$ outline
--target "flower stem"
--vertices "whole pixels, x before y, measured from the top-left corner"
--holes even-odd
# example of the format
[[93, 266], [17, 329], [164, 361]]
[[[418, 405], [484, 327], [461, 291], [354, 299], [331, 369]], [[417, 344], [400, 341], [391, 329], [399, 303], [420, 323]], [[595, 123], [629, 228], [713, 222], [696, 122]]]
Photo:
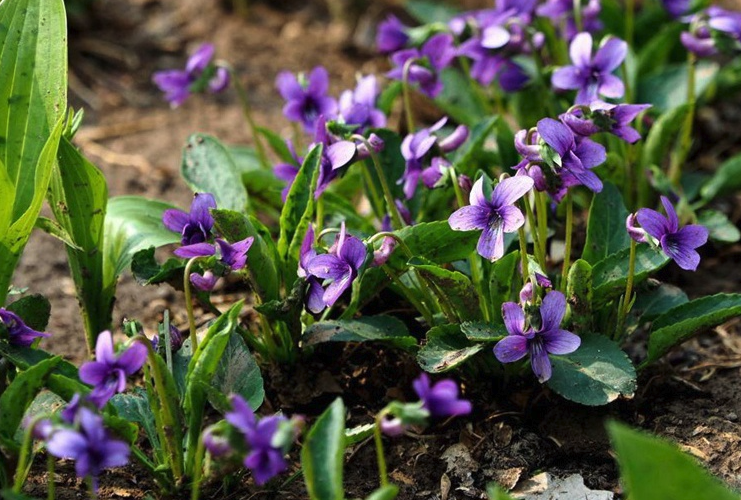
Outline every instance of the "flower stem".
[[548, 209], [547, 200], [545, 194], [535, 190], [536, 211], [539, 240], [542, 247], [541, 251], [545, 261], [546, 256], [548, 232]]
[[414, 133], [414, 121], [412, 113], [409, 83], [409, 74], [411, 66], [416, 62], [416, 58], [410, 58], [404, 64], [402, 72], [402, 89], [404, 108], [406, 119], [407, 129], [407, 133], [410, 134]]
[[574, 21], [577, 33], [583, 31], [582, 10], [581, 0], [573, 0], [573, 7]]
[[630, 48], [634, 47], [633, 46], [634, 29], [635, 9], [635, 0], [626, 0], [625, 27], [625, 40]]
[[458, 182], [458, 178], [454, 167], [449, 167], [449, 173], [453, 186], [454, 191], [459, 208], [460, 208], [466, 205], [465, 199], [461, 190], [460, 186]]
[[565, 293], [567, 283], [571, 257], [573, 224], [573, 199], [571, 194], [569, 191], [566, 195], [566, 216], [565, 239], [564, 261], [563, 262], [561, 286], [561, 291]]
[[693, 124], [696, 105], [695, 91], [696, 81], [696, 67], [697, 59], [694, 53], [688, 51], [687, 68], [687, 90], [686, 101], [688, 105], [688, 110], [683, 127], [678, 149], [671, 159], [669, 174], [669, 178], [673, 186], [677, 189], [680, 185], [682, 172], [682, 166], [688, 156], [691, 145]]
[[523, 281], [524, 284], [529, 278], [529, 268], [527, 248], [527, 242], [524, 227], [520, 227], [518, 230], [518, 234], [520, 247], [520, 252]]
[[30, 465], [30, 461], [29, 458], [32, 453], [33, 437], [33, 431], [38, 422], [49, 416], [45, 415], [38, 415], [30, 421], [25, 430], [24, 435], [16, 468], [13, 490], [14, 493], [19, 494], [22, 492], [22, 488], [27, 476]]
[[189, 326], [189, 331], [191, 342], [192, 350], [195, 354], [198, 345], [195, 320], [194, 316], [191, 289], [190, 276], [192, 268], [198, 257], [194, 257], [187, 262], [184, 273], [183, 288], [184, 286], [185, 303]]
[[191, 500], [198, 500], [200, 493], [200, 485], [202, 478], [203, 461], [205, 454], [205, 447], [201, 436], [198, 443], [194, 460], [195, 464], [194, 464], [192, 488], [191, 493]]
[[618, 318], [616, 335], [617, 334], [618, 338], [622, 337], [623, 333], [622, 331], [628, 314], [630, 311], [632, 304], [632, 292], [634, 281], [635, 270], [636, 252], [637, 242], [631, 238], [630, 244], [629, 267], [626, 283], [626, 288]]
[[363, 142], [369, 153], [384, 194], [388, 212], [391, 218], [393, 226], [398, 229], [404, 227], [405, 225], [397, 207], [394, 198], [377, 154], [368, 140], [363, 135], [353, 135], [353, 137]]
[[530, 231], [532, 237], [535, 256], [539, 264], [544, 271], [546, 268], [544, 251], [541, 245], [539, 235], [536, 226], [535, 217], [527, 195], [522, 201], [524, 205]]
[[385, 418], [386, 412], [383, 410], [378, 413], [375, 420], [374, 433], [374, 440], [376, 448], [376, 455], [381, 487], [385, 487], [389, 484], [387, 472], [387, 468], [382, 441], [381, 424], [382, 419]]
[[270, 169], [270, 164], [267, 159], [266, 152], [255, 121], [252, 115], [251, 108], [246, 90], [242, 84], [235, 71], [230, 65], [225, 66], [229, 72], [240, 102], [243, 114], [248, 124], [252, 138], [255, 144], [255, 148], [261, 165], [264, 169]]

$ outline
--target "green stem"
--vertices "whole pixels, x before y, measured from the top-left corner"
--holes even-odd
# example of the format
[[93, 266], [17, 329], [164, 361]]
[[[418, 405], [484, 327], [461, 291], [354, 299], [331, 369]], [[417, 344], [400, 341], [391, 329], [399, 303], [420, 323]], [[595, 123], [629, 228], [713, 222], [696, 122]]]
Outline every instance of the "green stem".
[[582, 13], [582, 9], [581, 0], [573, 0], [572, 6], [573, 4], [574, 21], [577, 32], [582, 32], [583, 30]]
[[540, 240], [536, 225], [535, 217], [531, 206], [530, 205], [530, 201], [526, 195], [522, 201], [524, 205], [530, 231], [533, 241], [534, 252], [539, 264], [544, 271], [546, 269], [544, 252], [540, 242]]
[[86, 476], [86, 481], [88, 485], [89, 494], [89, 498], [93, 500], [97, 500], [98, 498], [97, 490], [95, 482], [96, 482], [95, 478], [91, 475]]
[[410, 58], [404, 63], [402, 74], [402, 89], [404, 108], [406, 117], [407, 129], [407, 134], [413, 134], [415, 129], [414, 126], [414, 121], [412, 112], [409, 83], [408, 79], [411, 66], [416, 62], [416, 58]]
[[518, 236], [520, 247], [521, 266], [522, 268], [523, 283], [527, 282], [529, 278], [529, 268], [526, 235], [523, 227], [518, 228]]
[[687, 158], [691, 145], [693, 124], [696, 105], [695, 89], [696, 83], [696, 65], [697, 61], [696, 57], [692, 52], [688, 52], [687, 69], [688, 77], [686, 101], [689, 107], [682, 130], [682, 133], [678, 150], [672, 157], [669, 173], [669, 178], [673, 186], [677, 189], [680, 185], [682, 172], [682, 166]]
[[630, 244], [629, 267], [626, 283], [626, 288], [622, 303], [621, 311], [619, 311], [618, 326], [616, 333], [619, 338], [623, 336], [623, 329], [627, 316], [630, 311], [632, 304], [632, 292], [634, 281], [635, 270], [636, 252], [637, 242], [631, 238]]
[[566, 196], [566, 216], [565, 239], [565, 245], [563, 267], [562, 272], [561, 291], [565, 293], [570, 264], [572, 245], [573, 219], [573, 199], [571, 194], [569, 191]]
[[449, 173], [453, 186], [454, 191], [459, 208], [460, 208], [466, 205], [466, 202], [461, 189], [458, 182], [458, 178], [454, 167], [449, 167]]
[[169, 310], [165, 308], [163, 316], [163, 324], [165, 341], [165, 345], [166, 363], [169, 371], [173, 374], [172, 346], [170, 329], [170, 325]]
[[17, 494], [21, 494], [23, 485], [26, 479], [30, 464], [29, 457], [32, 453], [33, 437], [33, 431], [37, 424], [45, 418], [48, 418], [48, 415], [38, 415], [30, 421], [25, 430], [23, 439], [17, 464], [13, 488], [13, 492]]
[[264, 145], [258, 131], [258, 127], [253, 117], [246, 90], [234, 70], [230, 65], [226, 65], [235, 88], [240, 102], [243, 114], [248, 124], [259, 160], [263, 168], [269, 170], [271, 167], [267, 157]]
[[323, 229], [324, 217], [324, 197], [319, 197], [316, 201], [316, 224], [315, 230], [317, 233], [321, 233]]
[[370, 156], [380, 183], [386, 201], [387, 209], [392, 221], [393, 226], [398, 229], [403, 228], [405, 224], [396, 205], [394, 198], [387, 180], [382, 168], [377, 154], [368, 140], [363, 135], [353, 135], [352, 137], [362, 142], [368, 150]]
[[203, 461], [205, 453], [205, 448], [202, 437], [201, 437], [198, 442], [196, 453], [194, 458], [195, 462], [193, 474], [193, 480], [191, 494], [191, 500], [198, 500], [200, 493], [200, 485], [202, 478]]
[[[541, 244], [541, 251], [545, 261], [547, 247], [548, 229], [548, 204], [545, 193], [541, 192], [535, 191], [536, 213], [537, 218], [538, 234], [539, 243]], [[542, 270], [546, 270], [545, 266]]]
[[368, 193], [370, 197], [371, 205], [377, 213], [376, 214], [379, 220], [383, 218], [384, 214], [384, 200], [380, 194], [373, 179], [367, 161], [362, 169], [363, 176], [367, 187]]
[[387, 468], [382, 441], [381, 424], [382, 419], [385, 418], [386, 412], [387, 411], [383, 410], [376, 416], [374, 430], [374, 440], [376, 448], [376, 455], [381, 487], [385, 487], [389, 484], [387, 472]]
[[194, 264], [200, 257], [193, 257], [187, 263], [184, 272], [183, 284], [185, 299], [185, 303], [189, 326], [189, 332], [191, 341], [192, 351], [194, 354], [198, 346], [196, 327], [193, 309], [190, 278], [191, 271]]
[[[633, 46], [634, 31], [635, 7], [635, 0], [626, 0], [625, 27], [625, 40], [630, 48], [634, 47]], [[627, 101], [628, 103], [633, 102], [631, 101]]]

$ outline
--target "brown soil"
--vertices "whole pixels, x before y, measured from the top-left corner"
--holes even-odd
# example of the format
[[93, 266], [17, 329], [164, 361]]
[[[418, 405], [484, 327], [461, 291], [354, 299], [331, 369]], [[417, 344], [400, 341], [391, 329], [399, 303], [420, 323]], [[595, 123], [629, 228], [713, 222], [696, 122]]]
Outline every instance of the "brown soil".
[[[98, 0], [91, 16], [76, 22], [82, 27], [71, 35], [71, 103], [86, 110], [85, 125], [77, 136], [77, 144], [105, 172], [111, 195], [140, 194], [187, 206], [192, 195], [178, 176], [181, 147], [193, 132], [208, 132], [228, 143], [250, 143], [234, 94], [193, 98], [177, 110], [170, 110], [150, 81], [153, 70], [182, 66], [186, 54], [203, 41], [213, 41], [220, 55], [231, 58], [248, 89], [258, 123], [288, 133], [288, 125], [281, 115], [282, 100], [274, 89], [274, 77], [282, 68], [298, 72], [322, 63], [329, 69], [334, 95], [353, 84], [355, 72], [380, 73], [386, 62], [369, 54], [366, 29], [382, 9], [377, 5], [359, 19], [356, 30], [348, 33], [347, 24], [331, 21], [322, 5], [300, 2], [251, 5], [248, 19], [229, 14], [224, 8], [191, 0]], [[559, 475], [582, 473], [589, 488], [621, 491], [603, 423], [616, 418], [675, 440], [733, 487], [741, 488], [741, 404], [739, 320], [692, 341], [641, 376], [636, 399], [594, 409], [571, 404], [526, 380], [517, 387], [494, 387], [491, 382], [462, 375], [465, 393], [475, 404], [472, 418], [443, 423], [389, 442], [386, 449], [392, 480], [401, 486], [400, 500], [482, 498], [486, 483], [495, 480], [508, 488], [539, 470]], [[309, 422], [337, 396], [345, 398], [351, 424], [368, 423], [376, 411], [393, 398], [412, 400], [411, 381], [419, 373], [414, 358], [376, 346], [326, 346], [294, 367], [265, 370], [267, 409], [306, 414]], [[13, 284], [47, 296], [54, 305], [48, 331], [55, 333], [43, 346], [80, 364], [87, 356], [79, 313], [61, 242], [39, 233], [32, 236]], [[171, 308], [176, 324], [183, 325], [182, 295], [165, 286], [143, 288], [126, 276], [118, 287], [114, 325], [126, 317], [137, 317], [151, 333], [164, 308]], [[667, 279], [685, 286], [693, 296], [722, 291], [739, 291], [738, 245], [710, 252], [697, 275], [675, 273]], [[349, 450], [346, 462], [346, 497], [364, 497], [378, 485], [373, 443], [362, 443]], [[143, 471], [132, 465], [101, 476], [101, 498], [144, 498], [157, 492]], [[217, 484], [207, 489], [201, 498], [307, 498], [300, 478], [287, 486], [276, 480], [270, 489], [258, 489], [247, 479], [228, 492]], [[83, 488], [69, 463], [60, 463], [56, 479], [58, 499], [78, 498]], [[40, 460], [28, 482], [27, 493], [45, 497], [48, 478]], [[294, 470], [299, 459], [294, 451]]]

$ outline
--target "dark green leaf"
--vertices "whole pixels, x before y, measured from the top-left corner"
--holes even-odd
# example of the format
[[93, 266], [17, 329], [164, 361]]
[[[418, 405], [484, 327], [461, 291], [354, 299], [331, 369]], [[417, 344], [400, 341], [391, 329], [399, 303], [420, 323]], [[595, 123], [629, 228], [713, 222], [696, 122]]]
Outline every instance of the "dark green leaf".
[[[617, 253], [611, 255], [593, 266], [593, 282], [595, 303], [603, 304], [611, 299], [618, 297], [624, 291], [627, 279], [629, 267], [629, 257], [630, 249], [625, 249]], [[634, 282], [638, 283], [647, 278], [650, 273], [657, 271], [669, 262], [669, 258], [660, 251], [646, 244], [640, 244], [636, 250]]]
[[686, 104], [682, 104], [662, 114], [652, 126], [649, 132], [646, 136], [645, 143], [641, 158], [641, 164], [644, 168], [648, 168], [653, 165], [662, 166], [662, 160], [666, 157], [675, 141], [689, 111], [689, 106]]
[[593, 290], [592, 268], [589, 263], [581, 259], [577, 259], [571, 266], [569, 270], [566, 294], [567, 300], [571, 308], [571, 320], [574, 326], [574, 331], [581, 332], [588, 331], [592, 324], [592, 312]]
[[[159, 284], [169, 282], [177, 289], [182, 289], [185, 264], [182, 260], [175, 258], [170, 258], [162, 266], [158, 263], [155, 257], [155, 247], [140, 250], [134, 254], [131, 263], [131, 269], [132, 273], [139, 284], [144, 285]], [[192, 272], [196, 272], [195, 268]]]
[[344, 496], [343, 477], [343, 466], [345, 446], [345, 408], [342, 400], [337, 398], [317, 420], [307, 434], [301, 452], [301, 461], [304, 473], [304, 478], [309, 496], [313, 500], [343, 500]]
[[204, 134], [193, 134], [187, 140], [183, 153], [183, 158], [181, 166], [181, 173], [185, 181], [194, 192], [212, 193], [219, 208], [244, 212], [248, 203], [247, 192], [242, 182], [241, 174], [227, 148], [214, 137]]
[[337, 342], [351, 342], [382, 341], [403, 349], [408, 349], [416, 345], [416, 339], [410, 335], [406, 326], [399, 320], [391, 316], [380, 315], [376, 316], [367, 316], [354, 320], [345, 320], [323, 321], [315, 323], [307, 328], [303, 336], [304, 345], [312, 345], [330, 341]]
[[392, 111], [392, 107], [398, 96], [401, 95], [403, 86], [401, 81], [392, 81], [387, 84], [378, 97], [377, 102], [378, 108], [388, 116]]
[[442, 23], [446, 23], [459, 13], [459, 10], [444, 2], [427, 0], [405, 0], [404, 5], [405, 9], [422, 24]]
[[465, 322], [460, 325], [460, 329], [468, 340], [475, 342], [497, 342], [509, 334], [502, 323]]
[[33, 294], [21, 298], [6, 307], [7, 309], [17, 314], [23, 320], [26, 325], [35, 330], [43, 332], [47, 328], [51, 310], [51, 306], [48, 300], [43, 296], [39, 294]]
[[730, 221], [727, 215], [719, 211], [713, 210], [705, 210], [698, 214], [698, 224], [705, 226], [709, 230], [709, 239], [723, 243], [733, 243], [738, 242], [741, 238], [741, 233], [734, 223]]
[[679, 43], [679, 34], [684, 28], [681, 23], [666, 23], [647, 43], [641, 46], [638, 55], [638, 71], [639, 77], [652, 73], [658, 68], [663, 68], [667, 61], [671, 52]]
[[[465, 259], [474, 251], [480, 235], [480, 231], [470, 231], [462, 232], [452, 230], [447, 221], [436, 221], [427, 223], [421, 223], [407, 227], [395, 232], [407, 245], [413, 256], [418, 256], [438, 264], [442, 264]], [[389, 263], [394, 269], [402, 269], [406, 267], [407, 257], [398, 249], [392, 256]]]
[[375, 423], [367, 423], [345, 430], [345, 443], [346, 447], [351, 446], [364, 440], [373, 435], [373, 432], [375, 427]]
[[457, 122], [472, 127], [477, 123], [481, 122], [487, 115], [486, 109], [478, 102], [474, 93], [475, 91], [469, 79], [464, 76], [460, 70], [451, 67], [443, 70], [440, 76], [443, 83], [443, 90], [435, 99], [435, 103], [448, 115]]
[[435, 373], [445, 372], [454, 368], [466, 361], [484, 348], [484, 343], [471, 343], [461, 331], [460, 325], [444, 325], [431, 328], [427, 335], [427, 343], [418, 351], [417, 360], [422, 369], [428, 372]]
[[[257, 365], [244, 340], [238, 335], [231, 335], [227, 345], [220, 359], [210, 384], [223, 395], [238, 394], [255, 410], [261, 406], [264, 398], [263, 378]], [[229, 411], [231, 407], [221, 408], [212, 400], [212, 406], [223, 412]]]
[[[270, 129], [263, 127], [258, 127], [257, 132], [265, 138], [273, 151], [280, 159], [283, 162], [288, 163], [292, 163], [295, 161], [284, 139]], [[259, 168], [259, 160], [257, 165]]]
[[710, 180], [701, 188], [700, 193], [701, 197], [706, 201], [710, 201], [716, 197], [735, 192], [741, 188], [741, 153], [725, 161], [719, 166]]
[[586, 241], [582, 258], [592, 265], [619, 251], [629, 247], [630, 239], [625, 226], [629, 213], [625, 207], [619, 190], [612, 183], [604, 183], [603, 191], [593, 197], [589, 213]]
[[128, 421], [136, 423], [142, 426], [147, 435], [150, 445], [154, 451], [159, 451], [161, 446], [159, 440], [159, 436], [152, 407], [145, 391], [140, 388], [137, 388], [125, 394], [117, 394], [112, 397], [110, 401], [115, 408], [119, 417]]
[[595, 334], [584, 334], [579, 348], [571, 354], [563, 356], [551, 356], [553, 372], [548, 384], [550, 388], [565, 398], [584, 405], [593, 406], [605, 405], [621, 396], [631, 399], [636, 389], [636, 374], [635, 369], [627, 356], [618, 345], [604, 336]]
[[6, 438], [13, 438], [26, 410], [38, 393], [44, 386], [51, 371], [61, 361], [61, 357], [53, 357], [40, 362], [24, 371], [20, 372], [0, 396], [0, 406], [3, 410], [0, 414], [0, 431]]
[[673, 285], [667, 284], [663, 284], [652, 290], [644, 292], [639, 292], [631, 310], [631, 314], [640, 317], [641, 321], [651, 321], [672, 308], [685, 303], [689, 301], [687, 294], [679, 288]]
[[458, 149], [452, 162], [460, 173], [464, 173], [472, 177], [478, 168], [479, 163], [478, 159], [484, 156], [485, 146], [488, 139], [494, 130], [498, 128], [501, 121], [497, 115], [486, 118], [475, 125], [471, 130], [468, 139], [461, 148]]
[[616, 452], [621, 474], [621, 482], [632, 500], [696, 500], [701, 499], [724, 500], [739, 500], [739, 496], [723, 485], [703, 469], [694, 458], [680, 451], [675, 445], [638, 431], [633, 430], [622, 424], [611, 422], [606, 426]]
[[657, 318], [652, 325], [648, 346], [648, 356], [645, 362], [647, 364], [656, 361], [673, 347], [678, 345], [704, 330], [714, 327], [734, 317], [741, 315], [741, 294], [718, 294], [699, 298], [675, 307], [666, 312]]
[[[637, 93], [636, 102], [652, 104], [656, 109], [662, 112], [676, 107], [686, 102], [687, 96], [687, 64], [682, 64], [667, 65], [639, 82]], [[700, 98], [718, 73], [719, 65], [715, 62], [701, 61], [696, 64], [695, 83], [695, 98]]]
[[501, 322], [501, 312], [503, 303], [513, 300], [514, 286], [519, 287], [521, 284], [517, 267], [520, 261], [519, 251], [513, 251], [495, 262], [490, 268], [489, 289], [489, 297], [494, 321]]
[[457, 271], [452, 271], [433, 264], [428, 264], [424, 259], [414, 258], [408, 264], [417, 270], [418, 275], [428, 284], [438, 300], [449, 321], [454, 322], [468, 321], [481, 319], [481, 310], [479, 306], [479, 298], [475, 288], [468, 277]]

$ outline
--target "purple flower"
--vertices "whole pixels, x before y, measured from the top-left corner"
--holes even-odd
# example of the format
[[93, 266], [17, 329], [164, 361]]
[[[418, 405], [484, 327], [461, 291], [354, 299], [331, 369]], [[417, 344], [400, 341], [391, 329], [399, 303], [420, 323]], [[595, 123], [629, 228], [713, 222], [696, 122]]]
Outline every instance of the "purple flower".
[[639, 243], [645, 243], [649, 241], [646, 237], [646, 231], [642, 229], [637, 225], [636, 218], [636, 214], [629, 214], [626, 219], [626, 230], [630, 238]]
[[119, 356], [115, 355], [112, 336], [109, 330], [99, 333], [96, 344], [96, 361], [87, 362], [80, 367], [79, 374], [80, 378], [83, 382], [95, 386], [87, 398], [101, 409], [113, 395], [124, 391], [126, 387], [126, 377], [133, 374], [139, 370], [147, 359], [147, 349], [141, 342], [134, 342], [123, 352]]
[[360, 132], [366, 128], [382, 128], [386, 126], [386, 117], [384, 113], [376, 108], [376, 101], [379, 91], [377, 81], [375, 75], [370, 75], [360, 79], [354, 91], [347, 90], [342, 93], [339, 100], [339, 116], [343, 119], [346, 124], [354, 125], [358, 125]]
[[642, 137], [630, 124], [638, 114], [651, 106], [650, 104], [621, 104], [615, 105], [596, 100], [591, 103], [587, 113], [583, 108], [577, 107], [559, 116], [560, 120], [565, 124], [577, 135], [587, 137], [599, 132], [608, 132], [630, 143], [635, 143]]
[[211, 270], [203, 272], [203, 276], [195, 272], [190, 274], [189, 278], [192, 285], [196, 288], [201, 291], [209, 292], [213, 290], [218, 280], [218, 276], [216, 276]]
[[78, 429], [63, 428], [52, 431], [51, 435], [46, 444], [47, 449], [50, 454], [57, 457], [75, 460], [76, 475], [81, 478], [92, 477], [93, 481], [93, 490], [97, 489], [97, 477], [103, 469], [127, 465], [129, 456], [129, 446], [122, 441], [111, 439], [103, 426], [103, 418], [84, 407], [79, 410], [77, 417]]
[[662, 0], [661, 2], [666, 11], [675, 19], [679, 18], [683, 16], [689, 12], [691, 5], [691, 0]]
[[486, 199], [483, 189], [483, 178], [479, 179], [473, 186], [470, 196], [470, 205], [461, 207], [449, 217], [448, 221], [451, 228], [460, 231], [483, 230], [477, 245], [477, 252], [486, 259], [493, 261], [501, 258], [504, 253], [504, 233], [510, 233], [518, 230], [524, 223], [524, 216], [514, 203], [526, 194], [534, 185], [533, 180], [525, 176], [517, 176], [504, 179], [494, 187], [490, 200]]
[[538, 121], [537, 128], [538, 134], [548, 147], [557, 154], [558, 158], [552, 158], [550, 154], [542, 153], [543, 157], [556, 172], [561, 184], [557, 186], [555, 198], [559, 199], [565, 189], [572, 186], [582, 184], [594, 192], [601, 192], [603, 185], [598, 176], [590, 170], [604, 162], [606, 158], [606, 152], [603, 146], [587, 138], [576, 138], [570, 128], [559, 121], [549, 118]]
[[582, 31], [573, 39], [570, 45], [570, 56], [572, 65], [560, 68], [553, 73], [552, 80], [553, 86], [558, 89], [569, 90], [578, 90], [575, 103], [587, 105], [597, 99], [599, 94], [611, 98], [618, 98], [624, 95], [624, 86], [622, 81], [611, 73], [624, 61], [628, 48], [627, 43], [619, 39], [612, 37], [606, 38], [593, 57], [592, 48], [593, 42], [591, 34]]
[[81, 395], [79, 393], [75, 393], [72, 399], [68, 403], [63, 410], [60, 411], [60, 415], [63, 421], [68, 424], [73, 425], [81, 408], [83, 408]]
[[276, 164], [273, 168], [274, 175], [279, 179], [287, 182], [286, 186], [281, 193], [282, 201], [285, 202], [294, 179], [297, 176], [304, 159], [297, 154], [295, 148], [291, 140], [286, 140], [286, 146], [293, 159], [292, 163], [282, 163]]
[[409, 63], [408, 78], [408, 83], [418, 85], [421, 92], [431, 98], [436, 97], [442, 90], [443, 86], [438, 77], [440, 72], [449, 65], [455, 56], [455, 51], [452, 34], [440, 33], [433, 36], [419, 49], [409, 49], [401, 50], [393, 54], [391, 58], [395, 67], [385, 75], [389, 78], [404, 81], [404, 68], [408, 61], [413, 60]]
[[708, 231], [704, 226], [692, 224], [680, 228], [677, 213], [669, 200], [661, 195], [661, 201], [667, 215], [666, 217], [654, 210], [646, 208], [639, 209], [636, 215], [636, 219], [646, 233], [656, 239], [664, 253], [675, 261], [681, 269], [696, 271], [701, 258], [695, 249], [705, 244], [708, 238]]
[[532, 368], [538, 380], [542, 383], [548, 380], [552, 373], [551, 363], [548, 354], [562, 355], [574, 352], [580, 345], [581, 340], [578, 336], [568, 331], [561, 329], [560, 325], [566, 311], [566, 300], [564, 295], [557, 291], [551, 291], [545, 295], [540, 308], [540, 325], [537, 329], [530, 325], [526, 330], [525, 325], [525, 315], [522, 308], [514, 302], [507, 302], [502, 305], [504, 323], [509, 335], [497, 343], [494, 349], [495, 356], [501, 363], [510, 363], [521, 359], [529, 354]]
[[341, 169], [349, 165], [358, 158], [357, 146], [353, 142], [344, 140], [336, 141], [328, 132], [326, 126], [326, 120], [324, 116], [320, 116], [316, 123], [315, 140], [310, 147], [312, 148], [319, 144], [323, 144], [322, 155], [315, 194], [315, 199], [318, 199], [331, 182], [339, 175]]
[[323, 299], [324, 291], [321, 281], [317, 277], [312, 275], [307, 272], [307, 268], [311, 260], [317, 256], [317, 252], [313, 249], [314, 239], [314, 232], [313, 225], [309, 224], [301, 246], [297, 273], [299, 277], [305, 278], [307, 283], [307, 291], [305, 297], [305, 303], [308, 310], [315, 313], [321, 312], [326, 306]]
[[468, 129], [462, 125], [458, 126], [446, 139], [439, 139], [435, 133], [441, 129], [447, 121], [446, 116], [430, 127], [408, 135], [402, 140], [401, 151], [405, 161], [405, 171], [398, 183], [404, 185], [403, 190], [406, 198], [411, 199], [414, 195], [420, 177], [426, 167], [432, 165], [433, 159], [458, 148], [468, 138]]
[[[306, 263], [306, 274], [332, 282], [324, 290], [322, 300], [325, 306], [332, 306], [349, 287], [358, 276], [360, 270], [364, 264], [368, 253], [365, 244], [357, 238], [347, 235], [344, 222], [343, 223], [335, 244], [331, 247], [329, 253], [315, 256]], [[312, 312], [321, 312], [320, 311], [312, 310]]]
[[3, 324], [9, 335], [8, 340], [10, 344], [25, 347], [30, 347], [37, 338], [49, 337], [51, 334], [36, 331], [27, 326], [17, 314], [4, 308], [0, 308], [0, 323]]
[[190, 207], [190, 212], [188, 213], [178, 209], [169, 209], [164, 212], [162, 220], [166, 228], [182, 235], [181, 242], [182, 246], [187, 246], [206, 242], [211, 238], [214, 221], [210, 213], [210, 209], [216, 208], [216, 202], [214, 196], [209, 193], [196, 193]]
[[680, 40], [684, 47], [689, 51], [700, 57], [708, 57], [714, 55], [718, 52], [716, 45], [716, 39], [712, 36], [712, 32], [707, 25], [700, 25], [689, 31], [685, 31], [680, 34]]
[[453, 416], [460, 416], [469, 414], [473, 407], [469, 401], [462, 399], [458, 399], [459, 392], [457, 384], [453, 380], [447, 379], [442, 380], [432, 385], [428, 376], [426, 373], [422, 373], [413, 383], [413, 387], [423, 404], [423, 408], [427, 410], [432, 418], [445, 418]]
[[215, 458], [226, 455], [232, 452], [232, 449], [226, 436], [222, 435], [217, 427], [212, 425], [203, 430], [202, 439], [204, 446], [211, 456]]
[[212, 93], [219, 93], [229, 86], [229, 73], [226, 68], [214, 66], [212, 62], [214, 54], [214, 45], [206, 43], [200, 46], [194, 54], [188, 59], [185, 70], [169, 70], [156, 72], [153, 76], [153, 81], [165, 94], [165, 99], [170, 102], [172, 107], [176, 107], [183, 103], [192, 93], [199, 92], [207, 89]]
[[409, 28], [402, 23], [395, 15], [390, 15], [378, 25], [376, 36], [376, 43], [377, 49], [380, 53], [385, 54], [394, 52], [405, 47], [409, 39], [407, 32]]
[[318, 118], [323, 115], [328, 118], [333, 118], [337, 111], [337, 103], [335, 99], [327, 95], [329, 84], [329, 78], [327, 70], [321, 66], [316, 66], [310, 73], [307, 80], [302, 73], [298, 78], [292, 73], [285, 71], [278, 74], [276, 81], [276, 85], [282, 97], [287, 101], [283, 108], [283, 113], [285, 117], [292, 121], [298, 122], [303, 124], [305, 131], [310, 132], [314, 129]]
[[741, 13], [734, 11], [729, 11], [716, 6], [712, 6], [689, 17], [690, 30], [681, 34], [681, 40], [686, 49], [701, 57], [707, 57], [715, 54], [720, 50], [729, 49], [737, 52], [741, 38]]
[[252, 236], [232, 244], [230, 244], [223, 239], [217, 238], [216, 241], [220, 249], [221, 254], [220, 261], [225, 265], [229, 267], [233, 270], [237, 270], [241, 269], [246, 265], [247, 253], [252, 245], [254, 240]]
[[[538, 16], [549, 18], [553, 24], [558, 28], [565, 39], [570, 42], [578, 34], [574, 17], [574, 4], [573, 0], [547, 0], [544, 4], [540, 5], [536, 10]], [[584, 31], [594, 33], [601, 30], [603, 26], [599, 19], [601, 8], [600, 0], [588, 0], [587, 4], [581, 7], [581, 20]]]

